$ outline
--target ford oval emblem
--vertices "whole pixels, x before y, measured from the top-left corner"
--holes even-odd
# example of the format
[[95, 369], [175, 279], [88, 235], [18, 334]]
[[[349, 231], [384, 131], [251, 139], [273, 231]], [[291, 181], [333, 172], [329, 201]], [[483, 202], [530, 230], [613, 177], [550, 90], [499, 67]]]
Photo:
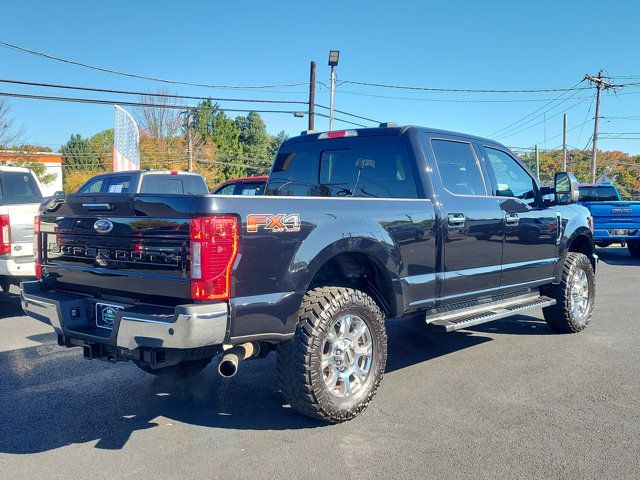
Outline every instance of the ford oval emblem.
[[101, 220], [97, 220], [94, 224], [94, 230], [95, 230], [99, 233], [106, 233], [110, 232], [113, 228], [113, 224], [110, 220], [106, 219], [99, 219]]

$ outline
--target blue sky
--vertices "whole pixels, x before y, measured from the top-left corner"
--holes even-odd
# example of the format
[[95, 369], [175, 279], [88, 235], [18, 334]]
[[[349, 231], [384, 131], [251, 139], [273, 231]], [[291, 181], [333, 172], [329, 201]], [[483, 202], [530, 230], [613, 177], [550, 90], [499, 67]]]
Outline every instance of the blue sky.
[[[318, 80], [328, 82], [327, 56], [330, 48], [342, 51], [337, 79], [431, 87], [485, 89], [528, 89], [575, 86], [585, 75], [603, 68], [617, 83], [640, 82], [640, 27], [640, 2], [629, 0], [604, 3], [593, 1], [416, 1], [322, 2], [196, 1], [186, 2], [113, 0], [108, 2], [44, 1], [4, 2], [1, 40], [82, 62], [150, 76], [218, 84], [282, 84], [308, 81], [309, 60], [318, 61]], [[336, 108], [376, 119], [443, 128], [496, 138], [510, 146], [554, 148], [561, 144], [562, 111], [567, 110], [571, 129], [593, 116], [592, 91], [572, 92], [573, 97], [516, 130], [514, 135], [491, 135], [554, 99], [559, 93], [526, 94], [428, 93], [358, 86], [340, 83], [336, 93]], [[74, 132], [87, 136], [113, 125], [113, 107], [11, 99], [12, 115], [25, 129], [27, 141], [57, 148]], [[163, 86], [154, 82], [121, 77], [46, 60], [0, 47], [0, 78], [121, 89], [152, 91]], [[276, 87], [266, 91], [220, 90], [175, 85], [171, 90], [185, 95], [306, 100], [307, 87]], [[640, 117], [640, 85], [604, 94], [600, 113], [605, 117]], [[296, 134], [306, 128], [306, 120], [282, 114], [264, 114], [269, 131]], [[600, 131], [640, 138], [640, 120], [604, 118]], [[122, 99], [124, 95], [104, 95], [0, 84], [0, 91]], [[640, 154], [640, 140], [600, 139], [600, 147]], [[591, 122], [569, 132], [569, 144], [585, 148], [593, 129]], [[316, 102], [328, 105], [328, 92], [320, 87]], [[328, 129], [326, 119], [317, 119], [317, 130]], [[224, 108], [247, 108], [237, 104], [222, 102]]]

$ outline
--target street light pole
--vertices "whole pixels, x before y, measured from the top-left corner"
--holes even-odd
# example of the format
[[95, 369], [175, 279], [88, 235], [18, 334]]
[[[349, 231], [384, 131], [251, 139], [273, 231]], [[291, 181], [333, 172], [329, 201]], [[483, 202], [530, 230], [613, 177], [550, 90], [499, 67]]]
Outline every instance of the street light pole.
[[329, 126], [329, 130], [333, 130], [334, 106], [335, 84], [335, 68], [338, 64], [339, 58], [339, 51], [335, 50], [331, 50], [329, 56], [329, 60], [328, 64], [331, 68], [330, 89], [330, 103]]
[[335, 73], [334, 66], [331, 66], [331, 70], [330, 91], [330, 111], [329, 126], [329, 130], [333, 130], [334, 105], [335, 83]]

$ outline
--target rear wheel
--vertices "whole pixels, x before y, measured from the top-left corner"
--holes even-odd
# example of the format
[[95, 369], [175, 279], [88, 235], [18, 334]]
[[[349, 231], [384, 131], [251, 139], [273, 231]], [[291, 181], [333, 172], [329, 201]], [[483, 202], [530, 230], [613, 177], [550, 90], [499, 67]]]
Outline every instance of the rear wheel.
[[323, 287], [308, 291], [299, 310], [299, 325], [293, 339], [278, 345], [278, 372], [283, 393], [290, 405], [299, 412], [312, 417], [335, 423], [352, 419], [364, 410], [375, 395], [385, 369], [387, 354], [387, 338], [383, 315], [375, 301], [362, 291], [339, 287]]
[[6, 294], [10, 292], [9, 291], [11, 284], [9, 281], [3, 278], [4, 279], [0, 279], [0, 288], [2, 291], [2, 292]]
[[569, 252], [566, 257], [563, 268], [561, 282], [548, 288], [544, 291], [546, 295], [556, 299], [556, 305], [544, 308], [543, 311], [546, 322], [553, 331], [563, 333], [574, 333], [584, 330], [591, 319], [593, 312], [596, 288], [595, 277], [592, 265], [588, 258], [583, 253]]
[[186, 378], [194, 375], [198, 373], [208, 366], [211, 361], [212, 361], [213, 357], [207, 357], [202, 359], [182, 361], [176, 365], [154, 369], [147, 365], [136, 364], [140, 369], [148, 373], [164, 378]]
[[636, 258], [640, 258], [640, 241], [630, 241], [632, 242], [628, 242], [627, 247], [629, 252], [632, 257]]

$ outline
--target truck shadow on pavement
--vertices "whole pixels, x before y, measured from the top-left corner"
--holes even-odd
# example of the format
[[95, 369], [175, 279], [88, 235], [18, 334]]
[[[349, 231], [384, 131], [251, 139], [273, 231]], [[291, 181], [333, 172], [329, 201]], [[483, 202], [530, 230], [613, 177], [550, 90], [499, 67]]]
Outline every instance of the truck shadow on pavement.
[[[38, 346], [0, 353], [0, 418], [0, 453], [26, 454], [46, 451], [77, 443], [96, 442], [95, 449], [122, 449], [135, 431], [157, 428], [171, 428], [176, 422], [205, 427], [248, 430], [272, 430], [317, 428], [327, 425], [298, 414], [286, 404], [278, 389], [274, 355], [243, 363], [237, 376], [226, 380], [219, 378], [213, 366], [189, 380], [175, 382], [157, 378], [140, 371], [132, 363], [110, 364], [82, 360], [80, 349], [65, 350], [57, 346], [55, 337], [52, 333], [30, 337]], [[421, 322], [410, 320], [390, 320], [388, 324], [389, 346], [388, 374], [412, 365], [491, 341], [479, 327], [475, 332], [439, 333], [431, 331]], [[536, 318], [521, 316], [511, 321], [495, 322], [496, 333], [537, 335], [549, 332]]]
[[640, 266], [640, 259], [632, 257], [625, 246], [625, 248], [614, 248], [608, 247], [606, 248], [597, 248], [595, 253], [598, 255], [600, 260], [608, 265], [619, 266]]
[[24, 315], [24, 313], [20, 302], [20, 298], [19, 294], [9, 293], [0, 293], [0, 319]]

